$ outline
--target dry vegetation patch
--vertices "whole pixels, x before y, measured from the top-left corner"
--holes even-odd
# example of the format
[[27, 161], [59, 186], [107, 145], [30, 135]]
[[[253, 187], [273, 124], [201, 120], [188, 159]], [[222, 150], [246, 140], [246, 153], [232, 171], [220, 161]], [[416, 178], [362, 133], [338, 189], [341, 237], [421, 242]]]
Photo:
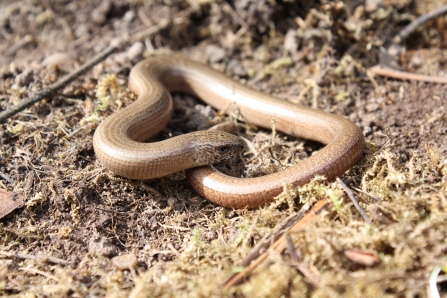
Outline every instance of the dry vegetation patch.
[[[405, 82], [373, 76], [367, 70], [381, 61], [380, 47], [387, 48], [402, 28], [436, 1], [351, 1], [133, 1], [33, 1], [4, 0], [0, 5], [0, 109], [5, 110], [55, 82], [109, 45], [111, 39], [132, 37], [158, 24], [166, 24], [140, 41], [123, 48], [52, 96], [13, 116], [0, 126], [0, 188], [25, 196], [24, 207], [0, 220], [0, 292], [10, 296], [127, 296], [206, 297], [237, 296], [260, 297], [296, 296], [331, 297], [426, 296], [429, 277], [437, 267], [445, 268], [447, 216], [447, 147], [446, 86], [427, 83]], [[368, 142], [362, 161], [340, 178], [350, 187], [373, 224], [366, 223], [338, 183], [317, 179], [308, 185], [295, 189], [287, 186], [276, 204], [257, 210], [230, 210], [215, 205], [198, 196], [186, 182], [182, 173], [151, 181], [133, 181], [113, 175], [96, 161], [91, 138], [99, 122], [115, 111], [130, 104], [136, 98], [126, 87], [129, 72], [134, 63], [149, 55], [177, 53], [208, 64], [255, 88], [302, 105], [312, 106], [347, 117], [363, 130]], [[242, 158], [247, 168], [232, 164], [222, 165], [223, 169], [254, 176], [275, 171], [308, 157], [322, 146], [239, 122], [238, 130], [250, 143], [250, 152]], [[258, 242], [286, 218], [320, 199], [327, 199], [332, 205], [315, 221], [289, 235], [300, 261], [293, 260], [289, 251], [269, 255], [269, 265], [243, 283], [225, 290], [223, 284], [232, 274], [244, 270], [239, 264]], [[405, 42], [406, 50], [393, 57], [403, 70], [428, 75], [442, 75], [445, 67], [444, 18], [424, 25]], [[163, 139], [204, 127], [221, 115], [194, 98], [175, 94], [176, 111], [172, 121], [157, 138]], [[359, 256], [378, 260], [369, 266], [352, 258]], [[119, 266], [129, 266], [131, 270], [119, 270]], [[438, 284], [444, 287], [442, 274]]]

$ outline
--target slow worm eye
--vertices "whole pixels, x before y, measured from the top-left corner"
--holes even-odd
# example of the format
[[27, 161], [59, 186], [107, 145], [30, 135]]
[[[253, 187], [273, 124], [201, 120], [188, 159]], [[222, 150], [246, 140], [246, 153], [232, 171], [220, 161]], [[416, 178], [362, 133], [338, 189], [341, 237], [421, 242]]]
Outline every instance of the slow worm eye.
[[220, 147], [219, 149], [219, 153], [222, 155], [227, 153], [229, 149], [228, 147]]

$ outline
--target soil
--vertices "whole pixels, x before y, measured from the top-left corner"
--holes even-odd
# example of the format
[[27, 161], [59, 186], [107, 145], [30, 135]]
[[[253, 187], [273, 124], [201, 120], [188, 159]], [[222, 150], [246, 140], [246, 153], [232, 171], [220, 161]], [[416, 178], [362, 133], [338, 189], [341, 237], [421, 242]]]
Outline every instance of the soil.
[[[137, 42], [129, 43], [56, 94], [11, 117], [0, 126], [0, 188], [25, 196], [25, 205], [0, 220], [0, 290], [3, 295], [18, 296], [241, 296], [259, 297], [292, 296], [333, 297], [426, 296], [428, 280], [435, 266], [445, 267], [447, 198], [447, 85], [398, 80], [369, 75], [367, 69], [379, 63], [381, 48], [388, 49], [394, 37], [412, 20], [443, 3], [436, 1], [286, 1], [153, 0], [97, 1], [5, 0], [0, 3], [0, 110], [5, 110], [51, 84], [78, 67], [105, 48], [116, 38], [127, 39], [168, 19], [168, 26]], [[160, 54], [182, 55], [209, 65], [254, 88], [301, 105], [313, 106], [348, 118], [363, 130], [368, 144], [363, 157], [356, 167], [341, 178], [353, 189], [374, 224], [368, 226], [336, 183], [324, 182], [276, 204], [257, 210], [231, 210], [213, 204], [198, 195], [187, 183], [183, 173], [149, 181], [134, 181], [114, 175], [96, 161], [92, 141], [95, 129], [104, 118], [132, 103], [134, 96], [126, 87], [130, 68], [142, 58]], [[278, 255], [264, 271], [240, 285], [225, 290], [222, 285], [231, 274], [241, 269], [238, 265], [256, 244], [287, 216], [298, 211], [305, 202], [329, 197], [336, 193], [341, 203], [303, 231], [292, 236], [305, 264], [319, 276], [317, 283], [292, 265], [288, 256]], [[248, 176], [266, 173], [291, 159], [308, 157], [322, 146], [241, 123], [238, 131], [252, 142], [260, 156], [248, 155], [244, 158]], [[394, 57], [402, 70], [436, 76], [445, 75], [445, 21], [442, 17], [421, 27], [403, 43], [404, 50]], [[173, 119], [157, 138], [162, 139], [204, 128], [215, 118], [216, 112], [199, 100], [183, 95], [174, 95], [176, 109]], [[370, 267], [348, 259], [345, 252], [356, 247], [378, 256], [380, 263]], [[105, 87], [105, 94], [98, 94], [98, 85]], [[441, 294], [447, 294], [440, 280]]]

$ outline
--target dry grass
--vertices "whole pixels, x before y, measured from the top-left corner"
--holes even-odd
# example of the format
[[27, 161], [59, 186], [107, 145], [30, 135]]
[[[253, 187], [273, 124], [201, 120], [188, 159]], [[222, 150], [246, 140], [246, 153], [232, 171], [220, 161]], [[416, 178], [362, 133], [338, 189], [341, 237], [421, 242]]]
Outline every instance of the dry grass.
[[[9, 179], [0, 179], [0, 187], [26, 195], [26, 206], [0, 221], [0, 289], [2, 294], [19, 297], [103, 296], [108, 297], [244, 297], [310, 296], [315, 297], [425, 297], [428, 279], [435, 266], [445, 267], [447, 216], [447, 184], [445, 87], [383, 80], [368, 76], [367, 67], [377, 64], [379, 48], [394, 36], [413, 12], [411, 6], [387, 5], [368, 12], [363, 4], [353, 7], [351, 2], [306, 2], [237, 1], [234, 6], [218, 1], [173, 1], [171, 7], [155, 1], [126, 1], [136, 16], [132, 22], [117, 9], [106, 24], [99, 26], [87, 21], [93, 8], [87, 0], [65, 5], [46, 1], [39, 3], [24, 1], [22, 7], [6, 1], [0, 20], [8, 19], [12, 31], [4, 31], [5, 42], [1, 43], [0, 102], [2, 109], [19, 101], [56, 80], [73, 67], [72, 59], [45, 66], [42, 57], [52, 54], [51, 43], [58, 50], [77, 54], [76, 63], [87, 60], [100, 44], [106, 44], [117, 35], [124, 36], [175, 16], [176, 23], [144, 43], [145, 50], [138, 59], [156, 52], [181, 51], [184, 55], [209, 64], [259, 89], [299, 104], [313, 106], [346, 116], [363, 129], [369, 142], [363, 159], [341, 178], [353, 189], [357, 199], [374, 224], [366, 224], [339, 184], [318, 179], [297, 189], [287, 186], [274, 205], [257, 210], [230, 210], [216, 206], [199, 197], [186, 183], [182, 174], [147, 182], [133, 181], [115, 176], [96, 162], [91, 142], [98, 121], [134, 101], [133, 93], [125, 91], [129, 69], [135, 61], [112, 57], [66, 88], [51, 100], [46, 100], [12, 118], [0, 127], [0, 173]], [[234, 273], [243, 270], [239, 264], [258, 242], [291, 213], [298, 212], [304, 203], [328, 199], [334, 208], [322, 214], [317, 221], [290, 235], [301, 260], [315, 279], [303, 275], [287, 253], [270, 256], [270, 266], [240, 285], [224, 290], [222, 284]], [[248, 164], [245, 174], [255, 176], [276, 171], [311, 155], [319, 145], [254, 128], [248, 124], [240, 124], [240, 133], [250, 141], [250, 152], [243, 159]], [[396, 58], [409, 70], [439, 75], [445, 62], [441, 27], [429, 26], [424, 31], [413, 36], [410, 45], [419, 44]], [[159, 135], [163, 138], [188, 132], [213, 120], [214, 113], [189, 97], [176, 97], [176, 112], [170, 125]], [[370, 267], [359, 264], [346, 257], [346, 250], [359, 249], [378, 256], [379, 264]], [[135, 254], [139, 264], [131, 270], [119, 271], [110, 260], [116, 254]], [[224, 58], [207, 57], [210, 45], [224, 51]], [[414, 64], [414, 56], [423, 61]]]

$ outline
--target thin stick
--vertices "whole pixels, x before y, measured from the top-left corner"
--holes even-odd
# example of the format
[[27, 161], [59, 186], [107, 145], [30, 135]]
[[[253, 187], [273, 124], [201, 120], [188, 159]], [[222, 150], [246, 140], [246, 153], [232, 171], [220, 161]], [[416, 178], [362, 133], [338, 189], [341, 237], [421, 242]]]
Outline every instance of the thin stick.
[[8, 257], [22, 259], [38, 260], [42, 260], [50, 263], [64, 265], [73, 265], [73, 262], [68, 261], [61, 259], [53, 257], [48, 257], [46, 256], [40, 257], [32, 255], [19, 253], [12, 253], [4, 251], [0, 251], [0, 254]]
[[[105, 59], [121, 47], [125, 41], [119, 40], [114, 42], [108, 47], [93, 58], [84, 64], [78, 69], [66, 75], [61, 79], [47, 88], [35, 93], [34, 95], [22, 101], [18, 104], [0, 113], [0, 123], [2, 123], [12, 116], [40, 101], [51, 96], [77, 78]], [[163, 20], [157, 25], [137, 33], [130, 39], [133, 43], [154, 34], [167, 27], [170, 21]]]
[[53, 84], [52, 84], [47, 88], [35, 93], [34, 95], [22, 101], [18, 104], [0, 113], [0, 123], [4, 122], [5, 120], [21, 111], [42, 100], [51, 96], [59, 90], [63, 88], [67, 85], [99, 63], [105, 59], [119, 48], [117, 45], [111, 45], [93, 58], [84, 64], [76, 70], [66, 75], [60, 80]]
[[240, 264], [240, 266], [247, 266], [269, 248], [285, 233], [294, 225], [304, 217], [311, 206], [310, 202], [306, 202], [306, 204], [302, 207], [298, 213], [293, 214], [289, 216], [279, 224], [275, 228], [271, 233], [263, 237], [258, 243], [250, 252]]
[[14, 181], [8, 176], [5, 174], [1, 172], [0, 173], [0, 177], [2, 178], [11, 184], [15, 185], [14, 184]]
[[435, 18], [447, 13], [447, 5], [444, 5], [423, 15], [419, 17], [408, 25], [403, 29], [401, 31], [394, 39], [394, 43], [400, 43], [404, 40], [408, 38], [408, 36], [416, 30], [416, 28]]
[[372, 221], [371, 220], [364, 211], [359, 204], [355, 197], [353, 192], [341, 179], [337, 177], [336, 179], [337, 181], [342, 187], [349, 197], [353, 203], [355, 207], [359, 212], [364, 219], [368, 224], [372, 225]]
[[[228, 290], [230, 288], [235, 285], [240, 283], [244, 280], [248, 278], [250, 275], [260, 271], [268, 265], [268, 258], [270, 255], [275, 253], [278, 254], [285, 250], [287, 246], [285, 235], [282, 235], [269, 249], [261, 254], [257, 259], [253, 260], [250, 264], [245, 267], [243, 271], [235, 274], [228, 279], [224, 284], [224, 289]], [[318, 201], [310, 211], [310, 212], [300, 219], [289, 231], [291, 233], [298, 231], [302, 229], [317, 219], [321, 213], [329, 208], [330, 204], [327, 200], [323, 199]]]
[[[397, 52], [396, 45], [399, 49], [402, 46], [398, 45], [406, 39], [420, 26], [435, 18], [447, 13], [447, 5], [443, 5], [437, 9], [431, 11], [421, 16], [412, 22], [402, 29], [398, 35], [393, 39], [394, 46], [392, 46], [387, 50], [390, 55], [394, 55], [396, 50]], [[447, 82], [447, 77], [433, 76], [429, 76], [416, 74], [395, 70], [381, 66], [382, 65], [377, 65], [369, 69], [371, 73], [382, 76], [405, 80], [410, 80], [446, 84]]]
[[192, 229], [190, 228], [178, 226], [175, 226], [165, 225], [158, 223], [161, 227], [168, 229], [178, 230], [183, 231], [189, 231]]
[[368, 196], [379, 202], [382, 200], [381, 198], [377, 196], [362, 190], [362, 189], [355, 187], [354, 188], [355, 190]]
[[130, 43], [132, 44], [138, 41], [140, 41], [166, 28], [167, 28], [170, 23], [171, 22], [166, 19], [162, 19], [159, 24], [156, 25], [138, 32], [134, 34], [134, 35], [130, 37]]
[[435, 76], [430, 76], [417, 74], [401, 71], [396, 70], [379, 65], [375, 65], [368, 70], [377, 75], [388, 77], [405, 80], [409, 80], [427, 82], [445, 84], [447, 83], [447, 77]]
[[44, 276], [60, 283], [61, 281], [59, 279], [52, 275], [47, 273], [40, 270], [29, 268], [19, 268], [19, 270], [33, 273], [42, 275], [43, 276]]
[[299, 263], [300, 262], [300, 258], [298, 256], [293, 242], [289, 233], [286, 234], [287, 247], [289, 254], [293, 262]]

